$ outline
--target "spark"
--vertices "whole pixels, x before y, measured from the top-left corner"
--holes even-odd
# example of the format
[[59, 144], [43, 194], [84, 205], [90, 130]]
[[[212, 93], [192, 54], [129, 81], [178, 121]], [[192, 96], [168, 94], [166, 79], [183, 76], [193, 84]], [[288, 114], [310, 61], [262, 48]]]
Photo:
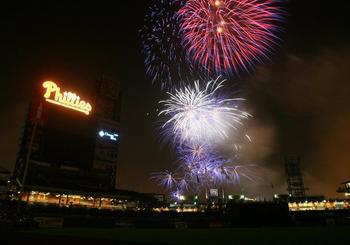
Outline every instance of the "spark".
[[277, 26], [283, 19], [282, 11], [277, 4], [277, 0], [188, 0], [186, 3], [178, 12], [181, 17], [181, 29], [183, 33], [183, 42], [189, 58], [195, 64], [211, 75], [225, 74], [227, 75], [238, 74], [240, 70], [250, 71], [255, 63], [261, 63], [263, 59], [268, 59], [268, 55], [273, 51], [273, 47], [279, 39], [276, 35], [281, 29]]
[[188, 85], [180, 89], [176, 89], [174, 93], [167, 92], [169, 99], [158, 102], [163, 105], [164, 109], [160, 111], [159, 116], [166, 117], [165, 122], [162, 126], [163, 130], [168, 137], [177, 139], [181, 142], [187, 141], [196, 144], [212, 142], [216, 142], [221, 139], [224, 139], [228, 137], [229, 130], [233, 129], [235, 130], [242, 125], [242, 120], [250, 118], [250, 114], [238, 108], [238, 102], [245, 100], [241, 98], [227, 98], [219, 92], [224, 86], [225, 80], [220, 80], [219, 76], [216, 80], [209, 81], [203, 88], [197, 80], [193, 85]]
[[254, 171], [258, 166], [251, 164], [241, 164], [234, 160], [222, 156], [212, 148], [207, 145], [205, 146], [201, 145], [201, 154], [197, 154], [196, 150], [190, 150], [193, 149], [198, 149], [198, 146], [181, 146], [178, 151], [180, 156], [178, 172], [184, 173], [182, 179], [184, 179], [187, 185], [185, 190], [179, 186], [176, 187], [184, 192], [189, 189], [196, 190], [204, 189], [206, 187], [210, 186], [225, 185], [223, 184], [234, 185], [239, 184], [242, 178], [243, 178], [253, 182], [256, 180], [256, 175]]
[[143, 49], [144, 61], [147, 76], [151, 79], [153, 84], [160, 84], [161, 90], [168, 90], [175, 81], [182, 80], [183, 75], [188, 72], [189, 67], [185, 60], [184, 50], [181, 44], [181, 40], [182, 38], [179, 23], [179, 16], [177, 12], [184, 3], [184, 0], [155, 0], [151, 2], [144, 19], [144, 26], [140, 31]]
[[176, 175], [177, 174], [167, 170], [163, 172], [156, 172], [151, 175], [151, 179], [159, 183], [159, 184], [167, 189], [172, 189], [177, 186], [178, 179], [177, 179]]

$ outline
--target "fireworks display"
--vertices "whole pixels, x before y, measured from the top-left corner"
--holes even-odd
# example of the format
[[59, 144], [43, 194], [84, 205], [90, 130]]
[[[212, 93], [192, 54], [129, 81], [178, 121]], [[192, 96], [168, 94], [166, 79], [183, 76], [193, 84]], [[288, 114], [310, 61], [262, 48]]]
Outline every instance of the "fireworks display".
[[183, 4], [183, 0], [158, 0], [152, 1], [144, 20], [144, 25], [141, 31], [142, 47], [143, 45], [144, 62], [146, 69], [146, 74], [149, 76], [153, 83], [159, 83], [162, 89], [169, 89], [173, 83], [181, 80], [182, 75], [188, 73], [189, 67], [186, 65], [184, 51], [181, 45], [181, 40], [178, 11]]
[[[227, 184], [237, 184], [242, 177], [253, 181], [252, 175], [251, 166], [244, 166], [238, 163], [235, 152], [233, 157], [223, 157], [215, 148], [235, 132], [243, 127], [243, 122], [248, 119], [251, 115], [239, 108], [240, 103], [244, 100], [240, 98], [230, 98], [225, 91], [225, 80], [218, 78], [205, 83], [197, 81], [191, 85], [187, 85], [177, 89], [172, 93], [168, 92], [169, 99], [160, 102], [163, 108], [158, 115], [165, 121], [161, 127], [165, 137], [171, 140], [179, 157], [177, 167], [175, 171], [171, 172], [154, 173], [151, 178], [160, 184], [176, 195], [190, 191], [198, 193], [212, 186], [221, 186]], [[238, 139], [233, 144], [236, 153], [240, 150], [239, 144], [241, 143]], [[243, 134], [243, 138], [250, 140], [249, 136]]]
[[166, 132], [170, 133], [172, 138], [178, 139], [182, 142], [186, 141], [197, 144], [201, 142], [214, 142], [218, 139], [228, 137], [228, 130], [235, 129], [242, 124], [242, 119], [246, 119], [250, 116], [246, 111], [241, 111], [238, 107], [238, 102], [244, 100], [240, 98], [227, 98], [220, 93], [224, 85], [225, 80], [218, 79], [210, 81], [202, 87], [198, 80], [192, 85], [185, 86], [184, 88], [176, 89], [174, 93], [167, 92], [170, 98], [159, 102], [166, 108], [158, 114], [166, 116], [168, 119], [163, 126]]
[[238, 184], [243, 177], [251, 181], [255, 181], [255, 175], [254, 170], [257, 166], [253, 165], [240, 165], [231, 159], [225, 158], [216, 153], [215, 150], [203, 145], [197, 146], [182, 145], [178, 150], [180, 156], [178, 169], [173, 173], [167, 171], [160, 173], [154, 173], [151, 178], [164, 187], [177, 195], [191, 191], [198, 193], [205, 189], [215, 186], [220, 186], [228, 184]]
[[209, 74], [213, 75], [238, 73], [241, 70], [249, 71], [255, 62], [260, 62], [263, 58], [267, 58], [268, 54], [272, 49], [272, 45], [277, 39], [275, 34], [278, 29], [277, 25], [281, 20], [281, 11], [276, 5], [276, 0], [188, 0], [184, 6], [178, 11], [182, 18], [181, 26], [183, 33], [184, 45], [191, 60], [202, 68]]
[[166, 172], [159, 172], [153, 173], [152, 177], [151, 178], [167, 189], [171, 189], [170, 190], [177, 187], [177, 182], [178, 182], [177, 178], [174, 173], [173, 173], [169, 171], [164, 171]]
[[[278, 24], [282, 21], [282, 12], [276, 0], [150, 0], [150, 5], [145, 17], [141, 35], [146, 73], [153, 83], [160, 84], [161, 89], [167, 91], [168, 98], [159, 102], [162, 107], [158, 115], [162, 125], [160, 131], [164, 139], [173, 146], [178, 156], [177, 166], [174, 171], [157, 172], [152, 174], [151, 179], [167, 189], [175, 199], [179, 199], [186, 192], [200, 193], [205, 189], [227, 185], [236, 185], [244, 178], [254, 182], [256, 165], [242, 164], [240, 160], [240, 152], [246, 142], [251, 143], [252, 139], [242, 130], [244, 123], [251, 115], [240, 108], [244, 99], [229, 96], [229, 89], [221, 77], [236, 77], [241, 71], [251, 71], [255, 64], [260, 63], [269, 56], [278, 40], [277, 34], [279, 30]], [[232, 151], [227, 155], [218, 149], [229, 142]], [[214, 81], [211, 77], [218, 77]]]

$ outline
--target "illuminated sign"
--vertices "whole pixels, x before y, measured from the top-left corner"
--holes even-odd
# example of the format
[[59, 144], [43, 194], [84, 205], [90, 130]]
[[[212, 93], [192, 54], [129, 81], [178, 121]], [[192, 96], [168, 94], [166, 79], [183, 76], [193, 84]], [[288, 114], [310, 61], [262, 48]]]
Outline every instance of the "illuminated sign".
[[102, 138], [108, 137], [109, 139], [113, 141], [117, 141], [117, 139], [119, 136], [118, 134], [114, 133], [110, 133], [106, 131], [101, 130], [100, 132], [99, 130], [99, 136]]
[[84, 114], [89, 115], [90, 111], [92, 110], [92, 106], [87, 102], [82, 100], [80, 100], [80, 97], [74, 93], [66, 91], [62, 93], [59, 88], [54, 82], [50, 81], [44, 81], [43, 86], [46, 90], [44, 96], [47, 102], [65, 107], [74, 110], [84, 113]]

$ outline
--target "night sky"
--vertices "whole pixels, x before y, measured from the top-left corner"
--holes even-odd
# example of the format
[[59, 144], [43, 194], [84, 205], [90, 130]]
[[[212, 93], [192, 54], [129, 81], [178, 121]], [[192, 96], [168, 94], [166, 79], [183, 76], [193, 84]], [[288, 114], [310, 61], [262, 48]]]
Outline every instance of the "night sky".
[[[44, 80], [49, 79], [78, 87], [83, 92], [91, 88], [92, 82], [104, 74], [122, 82], [123, 92], [120, 156], [118, 164], [117, 187], [144, 192], [158, 192], [162, 190], [149, 180], [149, 173], [173, 167], [175, 156], [167, 146], [160, 146], [159, 136], [154, 122], [158, 100], [164, 98], [157, 87], [153, 87], [145, 74], [138, 30], [142, 27], [147, 1], [99, 1], [95, 3], [54, 1], [6, 5], [2, 4], [0, 18], [0, 94], [0, 165], [12, 171], [27, 107], [34, 87]], [[301, 155], [306, 186], [311, 190], [307, 194], [324, 194], [330, 197], [337, 197], [336, 189], [340, 182], [350, 179], [350, 44], [349, 1], [331, 1], [301, 0], [297, 1], [286, 1], [284, 5], [287, 13], [281, 45], [268, 63], [257, 67], [256, 71], [231, 80], [239, 90], [239, 94], [247, 99], [247, 110], [255, 116], [246, 127], [254, 142], [247, 150], [246, 159], [261, 166], [260, 181], [241, 186], [248, 194], [269, 196], [272, 192], [285, 193], [286, 189], [283, 161], [284, 154]]]

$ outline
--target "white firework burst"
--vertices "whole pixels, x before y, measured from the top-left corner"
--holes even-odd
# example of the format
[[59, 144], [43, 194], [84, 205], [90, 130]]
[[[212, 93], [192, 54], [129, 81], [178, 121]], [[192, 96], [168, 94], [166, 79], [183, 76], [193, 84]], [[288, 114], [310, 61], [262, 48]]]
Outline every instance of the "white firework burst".
[[182, 142], [200, 143], [205, 142], [210, 143], [217, 142], [218, 140], [227, 138], [229, 130], [238, 128], [244, 119], [248, 119], [251, 115], [247, 112], [243, 111], [238, 108], [238, 102], [245, 100], [242, 98], [227, 98], [220, 92], [224, 86], [225, 80], [221, 80], [219, 76], [216, 80], [209, 81], [205, 86], [201, 86], [200, 81], [195, 81], [193, 85], [189, 85], [179, 89], [176, 89], [174, 93], [167, 92], [169, 99], [158, 102], [165, 107], [158, 115], [166, 117], [165, 122], [162, 126], [163, 132], [165, 132], [166, 137], [173, 138]]

